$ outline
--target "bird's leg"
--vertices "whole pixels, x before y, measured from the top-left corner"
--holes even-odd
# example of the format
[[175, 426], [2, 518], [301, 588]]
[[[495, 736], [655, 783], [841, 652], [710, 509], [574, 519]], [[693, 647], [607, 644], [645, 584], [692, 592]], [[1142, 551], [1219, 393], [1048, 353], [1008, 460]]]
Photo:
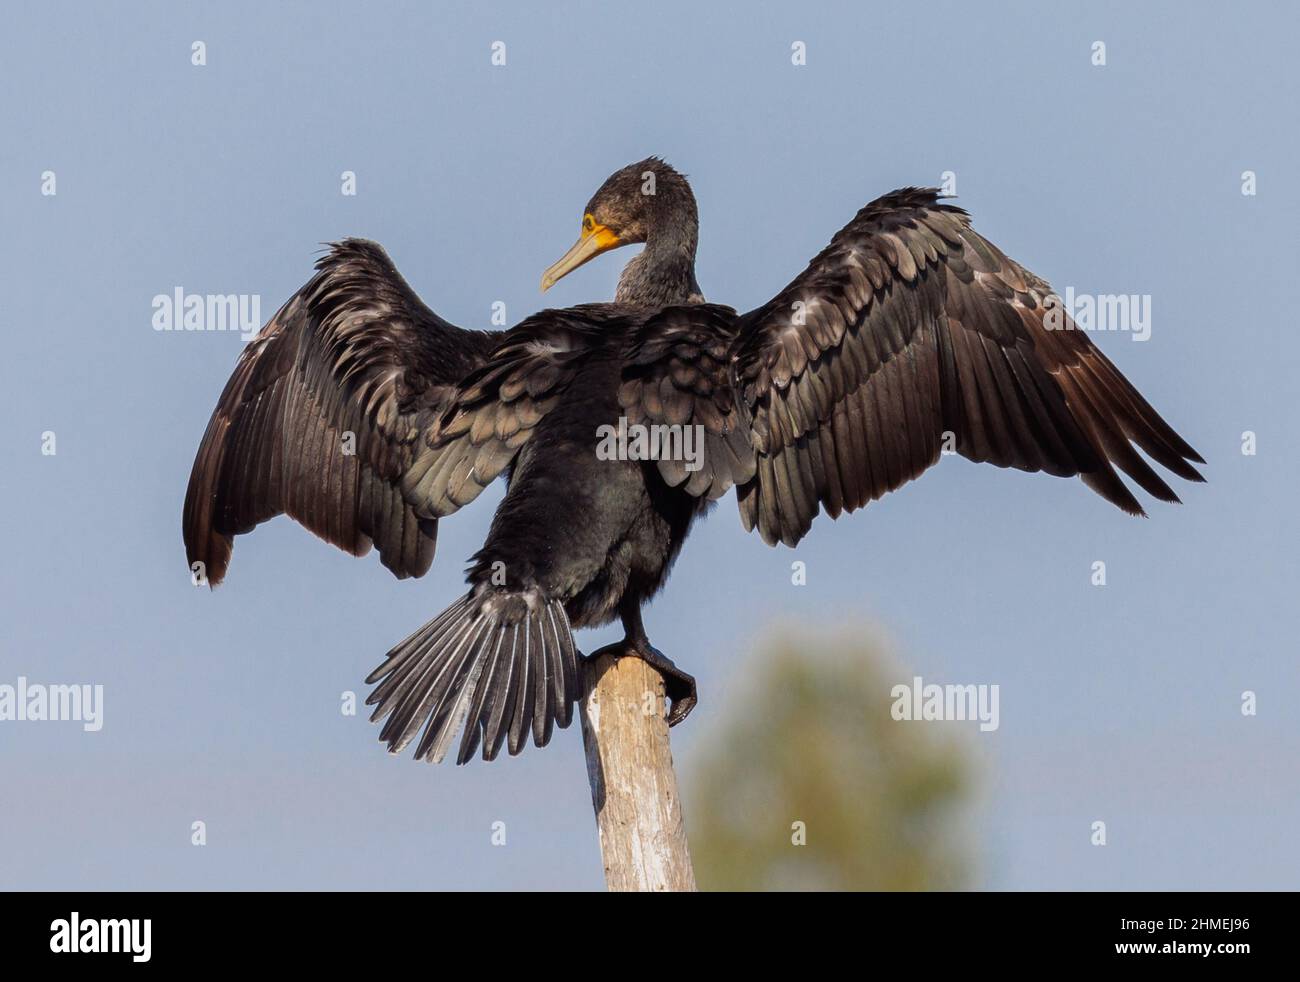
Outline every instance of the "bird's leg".
[[664, 679], [666, 695], [672, 704], [666, 718], [670, 728], [684, 720], [697, 703], [697, 691], [694, 677], [682, 671], [666, 656], [650, 644], [642, 624], [639, 604], [634, 600], [623, 605], [620, 612], [626, 635], [622, 641], [602, 647], [588, 656], [592, 660], [606, 654], [615, 658], [633, 656], [638, 657], [657, 670]]

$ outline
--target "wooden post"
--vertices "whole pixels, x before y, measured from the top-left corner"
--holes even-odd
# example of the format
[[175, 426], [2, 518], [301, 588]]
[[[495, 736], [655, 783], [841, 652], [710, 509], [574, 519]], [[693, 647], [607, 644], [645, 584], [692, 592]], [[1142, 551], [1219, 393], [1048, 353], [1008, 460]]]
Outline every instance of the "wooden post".
[[664, 713], [664, 682], [658, 672], [639, 658], [599, 655], [584, 662], [584, 696], [581, 707], [581, 725], [607, 886], [610, 891], [696, 891]]

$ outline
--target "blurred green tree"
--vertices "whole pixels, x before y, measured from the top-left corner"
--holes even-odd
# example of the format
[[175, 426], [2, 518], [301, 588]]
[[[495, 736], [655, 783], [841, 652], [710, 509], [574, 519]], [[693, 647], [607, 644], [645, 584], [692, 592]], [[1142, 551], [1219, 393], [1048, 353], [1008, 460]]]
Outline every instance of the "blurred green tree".
[[968, 887], [971, 873], [964, 836], [974, 781], [969, 759], [949, 724], [901, 722], [891, 718], [892, 686], [911, 679], [860, 631], [821, 639], [781, 634], [760, 654], [748, 692], [739, 693], [723, 723], [708, 737], [693, 761], [686, 807], [691, 853], [701, 890], [942, 890]]

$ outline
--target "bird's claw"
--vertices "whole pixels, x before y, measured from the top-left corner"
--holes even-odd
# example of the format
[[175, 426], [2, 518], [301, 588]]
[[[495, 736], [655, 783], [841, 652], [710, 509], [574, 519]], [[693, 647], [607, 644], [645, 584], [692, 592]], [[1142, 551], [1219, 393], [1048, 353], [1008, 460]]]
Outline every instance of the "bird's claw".
[[698, 702], [695, 678], [677, 667], [674, 662], [647, 642], [627, 639], [621, 642], [605, 646], [587, 656], [593, 660], [605, 654], [616, 658], [634, 656], [640, 658], [659, 672], [665, 682], [665, 695], [671, 703], [665, 719], [670, 727], [683, 721]]

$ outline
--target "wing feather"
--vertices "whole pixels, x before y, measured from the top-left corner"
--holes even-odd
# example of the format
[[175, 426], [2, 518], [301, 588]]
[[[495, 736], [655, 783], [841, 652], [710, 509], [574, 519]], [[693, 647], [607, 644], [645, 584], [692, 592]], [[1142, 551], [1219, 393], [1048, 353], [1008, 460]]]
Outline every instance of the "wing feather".
[[739, 318], [734, 331], [731, 375], [741, 416], [749, 421], [749, 440], [756, 454], [752, 476], [737, 487], [742, 521], [770, 542], [797, 543], [823, 506], [833, 516], [862, 506], [919, 475], [940, 458], [943, 433], [952, 432], [958, 452], [972, 460], [1062, 476], [1077, 476], [1121, 509], [1141, 514], [1141, 506], [1117, 474], [1118, 469], [1159, 500], [1177, 501], [1173, 491], [1137, 451], [1186, 480], [1203, 480], [1193, 465], [1202, 461], [1073, 323], [1049, 318], [1054, 298], [1048, 284], [1017, 265], [972, 229], [965, 211], [942, 202], [933, 189], [908, 188], [887, 195], [864, 208], [785, 290], [763, 306]]
[[189, 563], [201, 563], [209, 585], [225, 578], [235, 537], [284, 512], [329, 542], [358, 556], [377, 543], [383, 564], [399, 577], [422, 575], [431, 564], [436, 530], [431, 514], [403, 493], [401, 478], [432, 422], [449, 402], [459, 381], [487, 359], [500, 336], [457, 328], [437, 316], [418, 299], [377, 244], [351, 238], [334, 245], [318, 263], [316, 275], [286, 303], [246, 347], [216, 407], [197, 454], [184, 505], [183, 530]]

